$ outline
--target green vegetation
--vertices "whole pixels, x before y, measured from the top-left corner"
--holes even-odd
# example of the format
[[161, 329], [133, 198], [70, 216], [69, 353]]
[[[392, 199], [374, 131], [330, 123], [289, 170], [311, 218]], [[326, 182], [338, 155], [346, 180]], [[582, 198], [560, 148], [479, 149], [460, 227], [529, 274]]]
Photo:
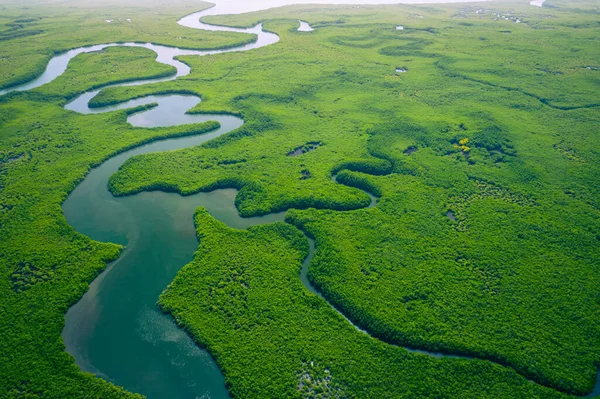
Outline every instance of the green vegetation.
[[[551, 0], [545, 9], [510, 2], [432, 6], [297, 6], [246, 15], [211, 17], [209, 22], [248, 27], [259, 21], [282, 37], [279, 43], [256, 51], [180, 59], [192, 67], [191, 75], [170, 82], [108, 89], [99, 94], [95, 104], [109, 104], [149, 94], [172, 92], [196, 93], [204, 99], [194, 112], [230, 112], [245, 117], [244, 127], [196, 148], [132, 158], [111, 178], [110, 189], [118, 196], [150, 189], [166, 189], [186, 194], [227, 186], [241, 189], [235, 203], [242, 215], [251, 216], [292, 208], [284, 222], [242, 231], [228, 229], [201, 209], [194, 215], [201, 243], [194, 261], [183, 269], [159, 301], [218, 361], [234, 397], [279, 397], [557, 398], [591, 391], [600, 361], [599, 265], [600, 255], [600, 169], [598, 128], [598, 5], [592, 1]], [[151, 139], [204, 132], [215, 124], [162, 129], [135, 129], [125, 123], [126, 112], [82, 116], [61, 108], [76, 93], [111, 82], [173, 73], [145, 49], [113, 49], [77, 57], [62, 78], [31, 92], [0, 97], [0, 261], [0, 385], [12, 397], [135, 397], [76, 368], [59, 338], [67, 308], [83, 295], [90, 282], [122, 248], [95, 242], [73, 231], [62, 215], [60, 203], [91, 168], [117, 152]], [[41, 7], [22, 10], [13, 5], [0, 5], [0, 88], [39, 74], [52, 52], [94, 43], [135, 40], [187, 46], [213, 47], [252, 40], [245, 35], [199, 32], [176, 26], [175, 19], [199, 7], [182, 3], [152, 18], [153, 7], [136, 13], [140, 25], [128, 25], [120, 8], [85, 21], [91, 10]], [[337, 309], [378, 339], [357, 331], [320, 298], [307, 292], [299, 280], [300, 263], [307, 253], [307, 242], [297, 227], [316, 239], [317, 249], [308, 277]], [[472, 356], [477, 360], [439, 359], [408, 351], [391, 344]], [[309, 22], [317, 30], [307, 33], [295, 32], [298, 18]], [[357, 187], [381, 197], [377, 208], [365, 210], [371, 199]], [[318, 149], [291, 157], [289, 152], [317, 142]], [[71, 33], [83, 24], [89, 24], [80, 37]], [[395, 74], [398, 64], [409, 72]], [[113, 25], [103, 21], [110, 18], [122, 21]], [[409, 156], [405, 149], [419, 148]]]
[[207, 8], [211, 4], [204, 2], [188, 2], [181, 0], [166, 3], [156, 0], [144, 1], [143, 5], [134, 0], [105, 0], [95, 3], [68, 1], [52, 1], [36, 0], [28, 1], [26, 5], [11, 4], [5, 0], [0, 5], [0, 88], [4, 88], [28, 81], [41, 74], [52, 56], [78, 47], [117, 42], [149, 42], [182, 48], [209, 49], [232, 46], [249, 42], [255, 39], [252, 35], [224, 32], [203, 32], [178, 25], [176, 21], [183, 16]]
[[[70, 398], [84, 396], [107, 398], [138, 397], [88, 373], [82, 373], [64, 349], [60, 336], [64, 323], [64, 312], [83, 295], [89, 284], [108, 262], [115, 259], [121, 251], [121, 246], [95, 242], [75, 232], [64, 219], [60, 205], [69, 193], [91, 168], [118, 152], [156, 138], [196, 134], [218, 127], [216, 123], [159, 129], [136, 129], [127, 124], [125, 111], [96, 115], [82, 116], [61, 108], [66, 99], [57, 96], [65, 83], [59, 79], [35, 92], [13, 94], [0, 99], [0, 177], [1, 181], [0, 200], [0, 257], [2, 266], [0, 321], [0, 377], [1, 397], [16, 398], [33, 397]], [[154, 74], [165, 69], [154, 61], [156, 54], [150, 51], [137, 49], [129, 54], [115, 48], [100, 54], [80, 55], [72, 64], [86, 74], [88, 87], [145, 74]], [[68, 71], [74, 85], [64, 92], [66, 98], [86, 86], [86, 80], [79, 80]], [[106, 66], [113, 57], [118, 58], [120, 67], [117, 74]]]
[[[194, 215], [201, 244], [194, 261], [182, 270], [160, 298], [160, 308], [173, 314], [178, 322], [215, 356], [227, 379], [233, 397], [260, 398], [275, 396], [285, 398], [371, 398], [394, 397], [443, 398], [481, 397], [526, 398], [560, 398], [562, 394], [530, 383], [509, 369], [481, 360], [437, 359], [421, 354], [412, 354], [401, 348], [390, 346], [359, 332], [325, 302], [305, 289], [299, 280], [300, 264], [308, 249], [306, 238], [296, 228], [284, 223], [249, 228], [246, 232], [230, 229], [210, 216], [203, 208]], [[353, 211], [347, 216], [358, 215]]]

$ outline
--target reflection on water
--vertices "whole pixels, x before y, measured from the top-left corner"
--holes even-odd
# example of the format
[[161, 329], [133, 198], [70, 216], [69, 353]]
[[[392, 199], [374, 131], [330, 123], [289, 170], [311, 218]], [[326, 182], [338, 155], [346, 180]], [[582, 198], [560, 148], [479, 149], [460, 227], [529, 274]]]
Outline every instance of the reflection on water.
[[297, 30], [297, 31], [302, 32], [309, 32], [314, 30], [307, 22], [303, 21], [299, 21], [300, 25]]

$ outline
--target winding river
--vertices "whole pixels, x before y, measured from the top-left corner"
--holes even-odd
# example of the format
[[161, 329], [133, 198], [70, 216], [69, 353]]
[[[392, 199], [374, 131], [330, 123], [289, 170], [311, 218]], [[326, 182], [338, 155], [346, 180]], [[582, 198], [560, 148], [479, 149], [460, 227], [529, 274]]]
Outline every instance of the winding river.
[[[171, 318], [157, 310], [156, 302], [163, 289], [172, 281], [180, 268], [191, 261], [198, 244], [192, 216], [198, 206], [204, 206], [212, 216], [233, 228], [242, 228], [284, 220], [285, 212], [252, 218], [241, 218], [233, 204], [237, 190], [225, 189], [183, 197], [175, 193], [147, 192], [125, 197], [113, 197], [107, 188], [108, 180], [126, 160], [135, 155], [180, 149], [195, 146], [239, 128], [245, 122], [232, 115], [186, 114], [202, 100], [194, 95], [163, 95], [149, 96], [102, 108], [88, 108], [89, 101], [101, 90], [95, 90], [83, 94], [66, 105], [66, 109], [84, 114], [115, 111], [155, 103], [157, 107], [128, 116], [128, 123], [138, 127], [152, 127], [182, 125], [215, 120], [221, 124], [219, 129], [197, 136], [157, 141], [119, 154], [93, 169], [69, 196], [63, 205], [64, 216], [76, 230], [98, 241], [119, 243], [127, 246], [121, 256], [93, 281], [88, 292], [68, 311], [63, 336], [67, 351], [74, 356], [79, 366], [131, 391], [141, 393], [151, 398], [229, 398], [223, 376], [211, 356], [196, 346], [189, 336], [175, 325]], [[49, 82], [64, 73], [70, 60], [77, 55], [114, 46], [144, 47], [157, 52], [156, 61], [176, 67], [177, 73], [166, 78], [141, 80], [112, 86], [130, 86], [172, 80], [190, 73], [190, 68], [174, 58], [181, 55], [201, 56], [237, 51], [246, 51], [277, 43], [279, 36], [263, 31], [261, 24], [252, 28], [242, 29], [208, 25], [198, 21], [203, 16], [217, 14], [214, 8], [183, 17], [178, 23], [189, 28], [254, 34], [258, 38], [255, 42], [237, 47], [210, 51], [187, 50], [145, 43], [114, 43], [78, 48], [52, 58], [43, 74], [31, 82], [5, 90], [0, 90], [0, 95], [17, 90], [29, 90]], [[320, 296], [308, 280], [307, 271], [315, 252], [315, 241], [309, 237], [310, 253], [303, 263], [300, 278], [307, 289]], [[299, 31], [313, 30], [306, 22], [300, 21]], [[415, 350], [436, 357], [460, 357]], [[376, 206], [377, 200], [371, 194], [370, 208]], [[596, 384], [593, 395], [600, 393], [600, 384]]]
[[[83, 370], [92, 372], [131, 391], [141, 393], [151, 398], [228, 398], [223, 376], [210, 354], [196, 346], [189, 336], [175, 325], [171, 318], [161, 313], [156, 306], [156, 300], [162, 291], [174, 278], [180, 268], [191, 261], [198, 244], [191, 215], [198, 206], [203, 206], [215, 217], [231, 227], [240, 228], [283, 220], [285, 212], [256, 218], [241, 218], [234, 205], [236, 190], [221, 190], [184, 197], [172, 193], [152, 192], [115, 199], [107, 189], [107, 181], [127, 159], [136, 155], [192, 147], [239, 128], [244, 122], [238, 117], [227, 115], [189, 114], [185, 113], [200, 102], [200, 98], [192, 95], [170, 95], [148, 96], [109, 107], [89, 108], [88, 103], [101, 90], [93, 90], [76, 98], [64, 108], [84, 114], [114, 111], [154, 103], [158, 104], [155, 108], [128, 116], [128, 123], [138, 127], [152, 127], [182, 125], [215, 120], [221, 124], [219, 129], [199, 136], [159, 141], [122, 153], [110, 159], [91, 171], [69, 196], [63, 205], [64, 214], [71, 225], [78, 231], [96, 240], [128, 245], [122, 256], [94, 281], [85, 296], [67, 312], [63, 338], [67, 350]], [[67, 60], [82, 52], [96, 51], [111, 46], [132, 46], [149, 48], [157, 53], [156, 61], [176, 67], [176, 74], [165, 78], [141, 80], [112, 86], [129, 86], [171, 80], [190, 73], [190, 68], [174, 58], [181, 55], [202, 56], [235, 51], [246, 51], [275, 43], [280, 39], [277, 35], [263, 31], [260, 24], [250, 29], [235, 29], [205, 25], [198, 20], [210, 11], [205, 11], [182, 18], [178, 23], [192, 28], [242, 32], [257, 35], [257, 40], [250, 44], [221, 50], [207, 51], [184, 50], [152, 44], [116, 43], [73, 50], [40, 77], [43, 83], [65, 71]]]

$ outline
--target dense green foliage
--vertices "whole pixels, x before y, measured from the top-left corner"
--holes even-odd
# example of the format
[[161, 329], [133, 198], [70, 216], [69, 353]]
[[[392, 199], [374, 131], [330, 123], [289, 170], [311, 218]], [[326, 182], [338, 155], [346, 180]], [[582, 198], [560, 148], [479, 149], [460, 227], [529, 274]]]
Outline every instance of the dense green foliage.
[[[195, 216], [201, 244], [195, 260], [182, 271], [159, 301], [191, 334], [215, 356], [235, 397], [316, 397], [406, 397], [423, 398], [563, 397], [557, 390], [580, 394], [592, 389], [600, 359], [599, 264], [600, 198], [598, 80], [598, 5], [591, 1], [551, 0], [551, 7], [540, 9], [513, 3], [430, 6], [342, 7], [298, 6], [239, 16], [211, 17], [209, 21], [245, 27], [265, 19], [265, 27], [281, 35], [280, 43], [251, 52], [180, 58], [192, 67], [191, 75], [170, 82], [106, 89], [96, 102], [108, 104], [148, 94], [182, 92], [201, 94], [203, 101], [194, 111], [236, 113], [247, 123], [235, 132], [191, 149], [131, 158], [109, 182], [112, 192], [120, 196], [148, 189], [173, 189], [185, 194], [222, 187], [238, 187], [237, 207], [244, 217], [291, 208], [286, 223], [239, 231], [228, 229], [201, 210]], [[130, 397], [127, 393], [92, 375], [79, 372], [59, 339], [65, 310], [83, 294], [89, 283], [120, 250], [119, 246], [96, 243], [73, 231], [63, 216], [59, 205], [92, 166], [127, 147], [160, 137], [198, 133], [215, 125], [160, 129], [135, 129], [125, 123], [126, 112], [83, 116], [61, 109], [66, 100], [82, 90], [115, 81], [170, 73], [147, 50], [112, 49], [75, 58], [65, 76], [35, 91], [0, 97], [0, 257], [0, 385], [13, 397]], [[65, 18], [64, 9], [0, 7], [0, 86], [9, 85], [38, 73], [51, 53], [86, 44], [133, 40], [211, 47], [249, 40], [246, 36], [191, 31], [175, 25], [174, 20], [197, 6], [180, 5], [152, 20], [150, 6], [137, 17], [146, 29], [83, 19], [91, 11], [81, 9]], [[295, 225], [316, 239], [317, 251], [308, 276], [333, 305], [379, 340], [357, 331], [320, 298], [307, 292], [297, 276], [308, 245]], [[389, 344], [470, 355], [478, 360], [436, 359]], [[312, 142], [322, 143], [317, 149], [292, 157], [287, 154]], [[310, 22], [315, 32], [295, 32], [298, 18]], [[377, 208], [365, 210], [371, 199], [357, 187], [381, 197]], [[83, 37], [72, 35], [73, 27], [90, 24]], [[129, 18], [114, 11], [105, 18]]]
[[233, 396], [248, 398], [375, 398], [398, 397], [437, 398], [493, 397], [512, 398], [562, 398], [557, 392], [531, 384], [511, 370], [481, 360], [437, 359], [423, 354], [412, 354], [401, 348], [389, 346], [358, 331], [319, 297], [306, 291], [298, 277], [301, 262], [307, 253], [307, 240], [296, 228], [282, 223], [250, 228], [246, 231], [230, 229], [210, 216], [203, 208], [194, 215], [201, 244], [194, 261], [182, 270], [160, 298], [161, 309], [172, 313], [196, 340], [215, 356], [226, 377]]
[[[196, 134], [219, 126], [211, 121], [204, 125], [157, 129], [136, 129], [127, 124], [125, 111], [97, 115], [81, 116], [60, 107], [66, 101], [57, 95], [64, 86], [61, 78], [35, 92], [10, 95], [0, 100], [0, 180], [0, 263], [2, 267], [0, 286], [0, 398], [44, 397], [59, 398], [86, 397], [108, 398], [137, 397], [88, 373], [82, 373], [65, 352], [60, 336], [66, 309], [81, 297], [94, 277], [120, 254], [120, 246], [95, 242], [73, 231], [64, 218], [60, 205], [68, 194], [92, 167], [118, 152], [156, 138]], [[152, 51], [140, 49], [127, 53], [115, 48], [100, 54], [82, 55], [73, 61], [73, 66], [85, 74], [87, 81], [71, 76], [74, 86], [65, 90], [66, 97], [85, 87], [163, 71], [164, 65], [157, 66], [154, 60], [156, 56]], [[113, 57], [118, 58], [119, 66], [117, 73], [106, 66]]]

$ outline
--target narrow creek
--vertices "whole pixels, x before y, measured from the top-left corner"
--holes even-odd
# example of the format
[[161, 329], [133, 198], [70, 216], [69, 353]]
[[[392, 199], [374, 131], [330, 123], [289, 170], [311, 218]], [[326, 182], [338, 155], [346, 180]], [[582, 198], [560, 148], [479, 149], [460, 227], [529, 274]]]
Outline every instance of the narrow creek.
[[[237, 190], [225, 189], [183, 197], [175, 193], [146, 192], [124, 197], [113, 197], [107, 187], [108, 180], [128, 158], [142, 154], [175, 150], [196, 146], [239, 128], [244, 122], [238, 117], [227, 115], [185, 113], [200, 102], [200, 98], [192, 95], [153, 95], [102, 108], [88, 108], [90, 102], [102, 89], [83, 93], [64, 107], [69, 110], [85, 114], [115, 111], [153, 103], [158, 104], [155, 108], [128, 116], [127, 122], [138, 127], [174, 126], [215, 120], [221, 124], [219, 129], [197, 136], [158, 141], [129, 150], [111, 158], [92, 170], [63, 203], [64, 216], [77, 231], [99, 241], [127, 245], [121, 256], [93, 281], [88, 292], [68, 311], [62, 336], [68, 353], [72, 354], [80, 367], [127, 389], [154, 398], [229, 398], [223, 376], [210, 354], [196, 346], [190, 337], [156, 307], [157, 298], [183, 266], [191, 261], [198, 244], [192, 216], [196, 207], [203, 206], [214, 217], [230, 227], [241, 229], [285, 220], [285, 212], [250, 218], [241, 218], [234, 204]], [[237, 47], [208, 51], [187, 50], [146, 43], [114, 43], [78, 48], [52, 58], [43, 74], [29, 83], [0, 91], [0, 95], [17, 90], [29, 90], [49, 82], [64, 73], [70, 60], [77, 55], [114, 46], [146, 47], [158, 53], [155, 61], [174, 66], [177, 74], [163, 78], [142, 80], [106, 86], [132, 86], [171, 80], [190, 74], [190, 68], [174, 58], [181, 55], [203, 56], [236, 51], [248, 51], [276, 43], [280, 39], [277, 35], [263, 31], [261, 24], [249, 29], [243, 29], [209, 25], [198, 21], [203, 16], [216, 14], [213, 8], [181, 18], [178, 23], [189, 28], [255, 34], [258, 38], [255, 42]], [[302, 266], [300, 280], [309, 291], [323, 298], [306, 277], [315, 252], [315, 241], [308, 236], [310, 251]], [[462, 357], [419, 350], [407, 350], [437, 357]], [[306, 22], [300, 21], [299, 31], [313, 30]], [[377, 205], [377, 199], [367, 192], [371, 198], [370, 208]], [[598, 382], [589, 397], [600, 393]], [[341, 316], [352, 323], [343, 313], [336, 309]]]

